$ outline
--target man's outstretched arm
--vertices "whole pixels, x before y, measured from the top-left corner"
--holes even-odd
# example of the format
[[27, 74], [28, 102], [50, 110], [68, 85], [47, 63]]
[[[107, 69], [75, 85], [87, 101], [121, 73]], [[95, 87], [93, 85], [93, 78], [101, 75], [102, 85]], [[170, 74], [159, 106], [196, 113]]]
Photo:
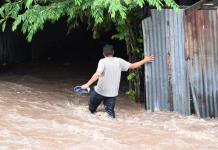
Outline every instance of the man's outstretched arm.
[[143, 60], [130, 64], [129, 70], [130, 69], [136, 69], [140, 67], [146, 63], [150, 63], [154, 61], [154, 57], [152, 56], [145, 56]]
[[97, 70], [93, 75], [89, 81], [85, 84], [84, 83], [81, 87], [84, 89], [88, 88], [88, 87], [94, 83], [96, 81], [97, 81], [100, 76], [101, 76], [102, 72]]

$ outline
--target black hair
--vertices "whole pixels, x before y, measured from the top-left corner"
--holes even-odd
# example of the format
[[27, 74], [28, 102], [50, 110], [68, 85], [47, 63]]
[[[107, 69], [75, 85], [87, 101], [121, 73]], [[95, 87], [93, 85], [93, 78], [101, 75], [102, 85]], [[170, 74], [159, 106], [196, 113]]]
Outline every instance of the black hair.
[[112, 55], [113, 57], [114, 53], [114, 50], [113, 45], [107, 44], [103, 47], [103, 53], [106, 57]]

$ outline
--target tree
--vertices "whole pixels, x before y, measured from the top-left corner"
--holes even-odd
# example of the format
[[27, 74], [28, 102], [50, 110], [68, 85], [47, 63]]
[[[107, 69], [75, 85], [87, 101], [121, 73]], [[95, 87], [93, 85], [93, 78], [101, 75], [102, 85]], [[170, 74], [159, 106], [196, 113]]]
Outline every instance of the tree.
[[[142, 12], [142, 7], [146, 5], [156, 7], [159, 11], [165, 5], [174, 9], [178, 9], [178, 5], [172, 0], [104, 0], [5, 0], [2, 5], [0, 9], [0, 23], [4, 32], [6, 25], [11, 25], [12, 30], [14, 31], [18, 29], [18, 26], [20, 26], [23, 33], [27, 36], [27, 40], [30, 42], [34, 34], [39, 30], [43, 29], [44, 25], [47, 21], [54, 22], [58, 20], [62, 17], [68, 17], [67, 22], [69, 26], [69, 31], [73, 28], [79, 25], [80, 23], [85, 22], [88, 24], [88, 28], [92, 29], [94, 37], [97, 37], [102, 29], [106, 30], [106, 29], [110, 28], [111, 24], [114, 24], [116, 28], [116, 34], [111, 38], [114, 38], [125, 41], [127, 46], [127, 52], [129, 56], [130, 61], [134, 61], [142, 56], [143, 53], [142, 48], [142, 40], [141, 21], [143, 13]], [[134, 71], [129, 74], [128, 78], [130, 81], [130, 91], [127, 93], [133, 97], [139, 96], [139, 88], [140, 82], [139, 71]], [[6, 22], [12, 22], [11, 24]]]

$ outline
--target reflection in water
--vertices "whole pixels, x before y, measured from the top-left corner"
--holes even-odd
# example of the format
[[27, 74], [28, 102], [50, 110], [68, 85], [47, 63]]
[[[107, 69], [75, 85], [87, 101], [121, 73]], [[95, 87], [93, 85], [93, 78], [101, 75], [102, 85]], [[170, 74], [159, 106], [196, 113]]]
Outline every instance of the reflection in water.
[[193, 116], [185, 117], [179, 115], [175, 113], [169, 112], [164, 113], [160, 112], [153, 113], [144, 111], [139, 104], [135, 104], [130, 101], [123, 95], [118, 98], [116, 110], [117, 114], [117, 119], [109, 119], [101, 106], [95, 115], [90, 114], [87, 109], [87, 95], [79, 96], [75, 95], [69, 90], [72, 84], [78, 84], [80, 80], [75, 80], [75, 77], [69, 78], [63, 78], [54, 80], [44, 79], [36, 76], [28, 75], [17, 75], [12, 74], [0, 76], [0, 150], [9, 149], [13, 150], [18, 149], [54, 150], [95, 149], [126, 149], [137, 150], [141, 149], [162, 150], [187, 150], [206, 149], [218, 150], [218, 120], [214, 119], [208, 120], [199, 120]]

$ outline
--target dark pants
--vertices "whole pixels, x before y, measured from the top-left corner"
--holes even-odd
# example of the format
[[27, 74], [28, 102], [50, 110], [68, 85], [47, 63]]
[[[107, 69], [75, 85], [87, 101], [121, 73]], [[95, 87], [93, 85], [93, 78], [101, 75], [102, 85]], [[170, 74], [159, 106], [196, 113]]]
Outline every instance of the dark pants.
[[115, 114], [114, 110], [116, 98], [114, 97], [106, 97], [99, 94], [94, 91], [96, 90], [93, 90], [90, 97], [89, 104], [89, 109], [91, 113], [94, 113], [99, 105], [100, 105], [103, 100], [103, 103], [105, 107], [106, 112], [112, 117], [115, 118]]

